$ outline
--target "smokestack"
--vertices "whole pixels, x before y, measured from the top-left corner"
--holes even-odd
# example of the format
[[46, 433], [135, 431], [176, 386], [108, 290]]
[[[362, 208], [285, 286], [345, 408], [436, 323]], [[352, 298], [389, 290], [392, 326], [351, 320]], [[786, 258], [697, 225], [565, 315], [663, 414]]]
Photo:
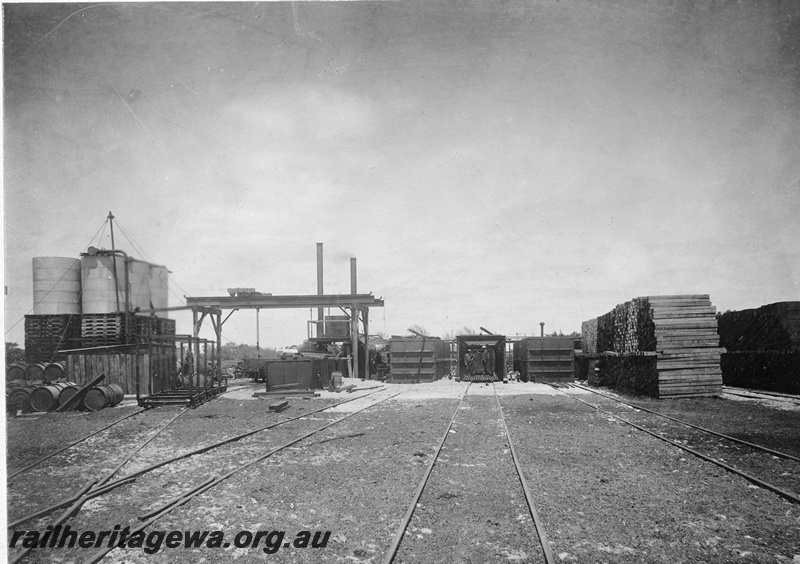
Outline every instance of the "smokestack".
[[[323, 243], [316, 243], [317, 267], [317, 295], [323, 295]], [[317, 337], [324, 336], [324, 323], [319, 323], [317, 326]], [[318, 321], [323, 322], [324, 320], [324, 310], [321, 306], [317, 312]]]
[[357, 273], [356, 258], [351, 256], [350, 260], [351, 282], [351, 294], [357, 294]]

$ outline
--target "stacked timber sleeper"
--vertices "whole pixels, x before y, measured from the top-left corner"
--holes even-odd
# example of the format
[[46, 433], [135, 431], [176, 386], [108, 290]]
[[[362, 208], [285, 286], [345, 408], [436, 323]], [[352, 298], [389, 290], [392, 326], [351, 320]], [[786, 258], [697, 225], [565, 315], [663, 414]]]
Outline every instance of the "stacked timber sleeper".
[[[609, 313], [583, 323], [582, 328], [584, 353], [622, 356], [623, 358], [606, 358], [612, 383], [661, 397], [683, 397], [717, 395], [721, 393], [722, 379], [720, 365], [720, 356], [723, 350], [719, 345], [715, 312], [708, 295], [672, 295], [639, 297], [617, 306]], [[633, 356], [647, 356], [653, 358], [633, 360]]]
[[673, 397], [721, 394], [722, 378], [720, 359], [724, 349], [720, 348], [715, 311], [707, 295], [697, 296], [652, 296], [648, 298], [652, 313], [657, 355], [657, 368], [659, 375], [659, 397]]

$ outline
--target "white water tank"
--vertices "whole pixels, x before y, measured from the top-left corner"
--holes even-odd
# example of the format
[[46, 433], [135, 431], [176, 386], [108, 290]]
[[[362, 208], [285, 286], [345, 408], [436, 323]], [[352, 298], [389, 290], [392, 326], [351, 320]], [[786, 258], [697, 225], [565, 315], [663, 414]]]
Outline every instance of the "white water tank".
[[[168, 279], [169, 270], [164, 266], [151, 265], [151, 292], [154, 308], [168, 308], [168, 296], [169, 292]], [[160, 312], [156, 314], [160, 317], [168, 317], [167, 312]]]
[[166, 267], [152, 264], [137, 260], [131, 260], [129, 264], [129, 273], [131, 289], [131, 310], [137, 307], [143, 310], [168, 307], [168, 272]]
[[33, 314], [38, 315], [81, 314], [81, 264], [79, 259], [68, 257], [36, 257], [32, 259], [33, 275], [33, 299], [34, 303]]
[[[82, 289], [81, 305], [83, 314], [97, 314], [114, 313], [118, 311], [125, 311], [126, 304], [125, 277], [125, 261], [122, 256], [100, 255], [83, 255], [80, 260], [81, 281]], [[116, 279], [114, 275], [114, 263], [116, 259]]]

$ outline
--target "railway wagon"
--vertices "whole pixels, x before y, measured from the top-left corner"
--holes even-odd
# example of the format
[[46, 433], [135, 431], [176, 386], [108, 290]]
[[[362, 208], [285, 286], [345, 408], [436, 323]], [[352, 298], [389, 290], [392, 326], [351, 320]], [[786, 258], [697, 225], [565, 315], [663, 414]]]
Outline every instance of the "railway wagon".
[[574, 355], [575, 341], [574, 337], [527, 337], [513, 344], [514, 368], [519, 371], [522, 381], [541, 382], [574, 382]]
[[457, 341], [458, 376], [462, 381], [489, 381], [502, 380], [505, 374], [505, 335], [459, 335]]

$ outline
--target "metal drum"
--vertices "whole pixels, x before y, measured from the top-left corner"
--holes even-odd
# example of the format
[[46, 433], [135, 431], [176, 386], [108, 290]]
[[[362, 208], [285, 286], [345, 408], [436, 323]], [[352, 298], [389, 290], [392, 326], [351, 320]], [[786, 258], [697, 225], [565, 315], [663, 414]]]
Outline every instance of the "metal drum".
[[[80, 390], [81, 386], [76, 384], [69, 384], [62, 389], [59, 398], [59, 402], [60, 406], [66, 405], [77, 393]], [[76, 402], [70, 409], [78, 410], [83, 408], [83, 400], [81, 400]]]
[[17, 380], [21, 380], [25, 378], [27, 364], [23, 363], [13, 363], [7, 366], [6, 373], [6, 377], [7, 381]]
[[124, 391], [118, 384], [111, 384], [95, 387], [88, 391], [84, 397], [84, 405], [89, 411], [94, 411], [108, 407], [112, 407], [120, 403], [124, 397]]
[[44, 371], [44, 379], [53, 382], [60, 380], [65, 377], [66, 369], [66, 363], [62, 361], [48, 364]]
[[26, 386], [28, 387], [16, 388], [10, 392], [7, 398], [6, 406], [8, 413], [15, 413], [19, 411], [26, 413], [31, 411], [30, 395], [35, 388], [31, 386]]
[[47, 363], [35, 363], [33, 364], [29, 364], [26, 368], [25, 379], [30, 380], [45, 380], [44, 373], [46, 366], [47, 368]]
[[75, 383], [58, 383], [51, 385], [38, 387], [33, 390], [30, 395], [30, 403], [31, 407], [34, 411], [43, 412], [54, 410], [60, 405], [59, 401], [59, 397], [63, 389]]

